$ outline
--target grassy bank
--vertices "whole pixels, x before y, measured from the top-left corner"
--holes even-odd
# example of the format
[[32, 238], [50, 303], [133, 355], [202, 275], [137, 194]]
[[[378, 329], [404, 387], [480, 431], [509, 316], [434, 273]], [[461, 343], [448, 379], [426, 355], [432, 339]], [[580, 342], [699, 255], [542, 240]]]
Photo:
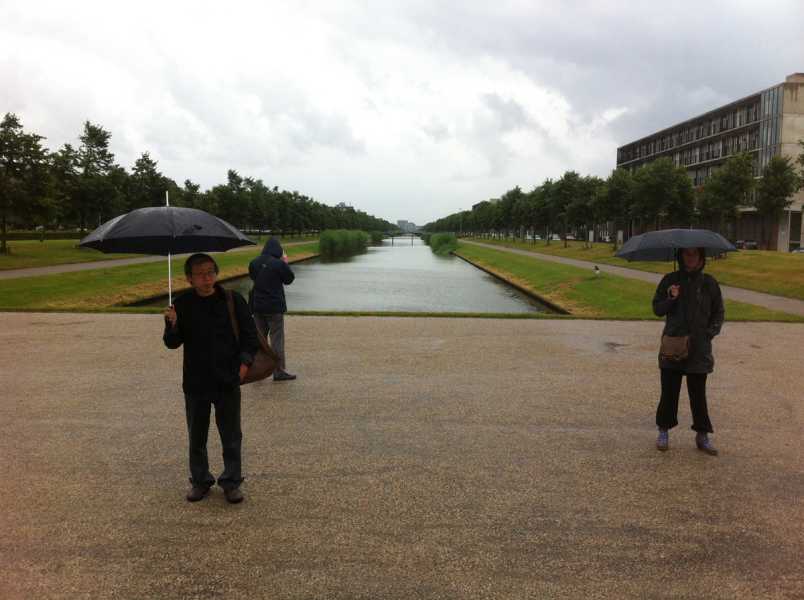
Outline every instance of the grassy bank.
[[[804, 300], [804, 254], [796, 254], [768, 251], [743, 250], [735, 253], [731, 253], [724, 259], [714, 260], [708, 259], [706, 271], [716, 277], [721, 284], [787, 297]], [[475, 241], [575, 259], [657, 273], [667, 273], [673, 269], [673, 264], [668, 262], [630, 262], [614, 257], [611, 244], [596, 243], [590, 248], [584, 248], [584, 242], [569, 242], [565, 249], [563, 241], [553, 241], [548, 245], [545, 241], [523, 242], [477, 239]]]
[[[107, 309], [116, 305], [129, 303], [167, 293], [167, 260], [158, 262], [106, 268], [89, 271], [7, 280], [0, 287], [0, 310], [40, 310], [90, 310]], [[214, 256], [220, 267], [220, 279], [247, 274], [249, 261], [261, 252], [260, 246], [246, 251], [219, 253]], [[301, 260], [317, 254], [318, 250], [316, 242], [285, 248], [291, 261]], [[183, 271], [184, 258], [172, 259], [174, 293], [188, 287]]]
[[[568, 310], [576, 317], [615, 319], [656, 319], [652, 312], [651, 301], [655, 288], [652, 284], [607, 274], [597, 276], [590, 270], [537, 260], [528, 257], [466, 244], [459, 244], [457, 254], [503, 277], [531, 290], [535, 293]], [[726, 301], [727, 320], [804, 322], [804, 318], [743, 303]]]
[[369, 235], [365, 232], [357, 230], [326, 230], [321, 233], [319, 241], [319, 246], [322, 257], [327, 258], [335, 258], [351, 256], [365, 251], [368, 245], [370, 239]]
[[49, 266], [55, 265], [92, 262], [136, 257], [141, 255], [131, 254], [105, 254], [93, 249], [76, 248], [79, 240], [75, 239], [60, 239], [58, 240], [47, 240], [43, 242], [30, 240], [10, 242], [11, 254], [7, 255], [0, 254], [0, 270], [8, 270]]
[[[105, 254], [93, 249], [77, 248], [78, 239], [58, 239], [58, 240], [34, 241], [15, 241], [8, 243], [12, 250], [10, 255], [0, 255], [0, 270], [8, 270], [100, 261], [130, 258], [141, 256], [136, 254]], [[299, 242], [317, 241], [317, 236], [305, 236], [300, 238], [296, 237], [279, 238], [283, 244]], [[268, 236], [252, 238], [261, 249]]]

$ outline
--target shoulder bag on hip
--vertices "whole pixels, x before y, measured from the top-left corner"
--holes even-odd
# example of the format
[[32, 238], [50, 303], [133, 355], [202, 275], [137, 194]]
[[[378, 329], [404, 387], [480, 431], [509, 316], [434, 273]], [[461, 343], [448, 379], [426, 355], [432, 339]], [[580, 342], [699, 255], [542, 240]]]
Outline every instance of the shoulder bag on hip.
[[[662, 335], [660, 347], [660, 356], [668, 361], [678, 362], [686, 360], [689, 354], [690, 339], [690, 335], [678, 336], [672, 336]], [[695, 297], [697, 302], [700, 297], [701, 284], [699, 283], [696, 289]], [[684, 318], [687, 325], [687, 330], [690, 331], [690, 327], [686, 312], [685, 311]]]
[[678, 362], [685, 360], [688, 356], [689, 352], [689, 343], [690, 335], [680, 336], [673, 336], [661, 335], [660, 353], [661, 357], [667, 360]]
[[[246, 384], [264, 379], [272, 375], [279, 363], [279, 359], [275, 352], [271, 349], [264, 335], [258, 329], [256, 330], [259, 346], [253, 362], [249, 367], [248, 371], [241, 384]], [[231, 290], [225, 290], [227, 303], [233, 330], [236, 339], [239, 343], [239, 324], [235, 312], [233, 296]]]

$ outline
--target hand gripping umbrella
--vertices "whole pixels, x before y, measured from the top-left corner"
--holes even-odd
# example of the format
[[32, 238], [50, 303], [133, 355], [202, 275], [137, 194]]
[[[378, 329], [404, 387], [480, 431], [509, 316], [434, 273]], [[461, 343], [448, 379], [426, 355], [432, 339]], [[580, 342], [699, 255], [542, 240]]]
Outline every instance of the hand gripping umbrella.
[[668, 230], [653, 231], [632, 237], [620, 249], [615, 256], [632, 261], [670, 261], [675, 259], [677, 251], [684, 248], [704, 248], [707, 256], [713, 256], [738, 249], [718, 233], [703, 229], [666, 229]]
[[80, 241], [80, 246], [92, 248], [105, 253], [130, 253], [166, 255], [168, 260], [169, 303], [172, 304], [172, 280], [171, 255], [176, 254], [198, 252], [221, 252], [237, 247], [255, 244], [234, 226], [202, 210], [169, 206], [166, 192], [166, 205], [162, 207], [148, 207], [135, 210], [107, 221]]

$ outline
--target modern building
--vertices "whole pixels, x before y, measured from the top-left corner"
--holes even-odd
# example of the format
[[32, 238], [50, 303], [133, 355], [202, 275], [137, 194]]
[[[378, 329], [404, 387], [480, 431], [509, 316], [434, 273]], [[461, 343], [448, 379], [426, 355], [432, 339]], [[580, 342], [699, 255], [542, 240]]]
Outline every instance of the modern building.
[[413, 223], [406, 220], [398, 220], [397, 225], [399, 229], [406, 233], [415, 233], [419, 231], [418, 226]]
[[[782, 155], [795, 160], [802, 150], [798, 140], [804, 139], [804, 73], [796, 73], [787, 77], [785, 81], [622, 146], [617, 151], [617, 166], [633, 170], [659, 157], [670, 157], [676, 165], [685, 167], [695, 186], [699, 186], [730, 156], [748, 151], [753, 157], [755, 177], [759, 177], [771, 157]], [[795, 195], [792, 205], [778, 222], [766, 223], [770, 232], [770, 248], [785, 251], [799, 247], [804, 239], [802, 216], [804, 193], [803, 189]], [[735, 239], [759, 240], [761, 236], [761, 223], [754, 209], [744, 207], [733, 232]]]

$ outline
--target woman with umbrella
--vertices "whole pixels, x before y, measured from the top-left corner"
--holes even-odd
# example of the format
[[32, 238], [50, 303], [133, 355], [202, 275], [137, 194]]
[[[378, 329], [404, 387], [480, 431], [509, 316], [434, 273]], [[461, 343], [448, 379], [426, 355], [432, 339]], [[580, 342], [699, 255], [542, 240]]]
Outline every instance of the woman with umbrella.
[[719, 334], [724, 318], [724, 307], [720, 288], [715, 278], [703, 272], [706, 260], [706, 249], [702, 247], [684, 247], [677, 251], [679, 269], [664, 276], [657, 288], [653, 300], [653, 310], [656, 315], [665, 317], [659, 360], [661, 387], [661, 396], [656, 415], [656, 422], [658, 429], [657, 448], [662, 451], [669, 449], [669, 430], [677, 425], [678, 404], [682, 379], [686, 375], [697, 448], [713, 456], [718, 454], [707, 435], [714, 432], [708, 413], [706, 394], [707, 375], [713, 372], [714, 364], [712, 349], [712, 339]]

